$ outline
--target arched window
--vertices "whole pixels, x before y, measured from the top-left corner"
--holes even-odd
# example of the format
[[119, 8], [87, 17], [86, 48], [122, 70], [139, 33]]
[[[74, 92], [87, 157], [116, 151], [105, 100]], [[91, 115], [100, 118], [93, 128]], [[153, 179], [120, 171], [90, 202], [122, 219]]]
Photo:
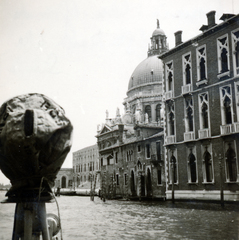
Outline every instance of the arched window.
[[197, 49], [197, 79], [198, 81], [205, 80], [207, 77], [207, 68], [206, 63], [207, 65], [206, 60], [207, 60], [206, 53], [206, 46], [204, 45], [198, 48]]
[[193, 111], [191, 107], [190, 106], [187, 110], [187, 117], [188, 121], [189, 131], [193, 131]]
[[172, 152], [172, 155], [170, 159], [171, 169], [172, 170], [171, 173], [171, 182], [177, 183], [177, 162], [175, 157]]
[[190, 84], [191, 82], [191, 53], [187, 53], [189, 54], [183, 55], [183, 67], [184, 77], [183, 75], [184, 79], [184, 85]]
[[186, 132], [192, 132], [193, 130], [193, 105], [192, 98], [187, 98], [189, 99], [185, 99], [186, 113], [186, 121], [185, 125], [186, 123], [185, 129], [186, 127]]
[[232, 123], [232, 119], [231, 106], [231, 101], [229, 97], [227, 95], [224, 100], [224, 106], [225, 112], [224, 110], [225, 116], [225, 118], [226, 124], [230, 124]]
[[66, 188], [66, 177], [64, 176], [62, 176], [61, 183], [61, 188]]
[[159, 49], [159, 41], [160, 40], [156, 39], [156, 49], [155, 47], [156, 50]]
[[165, 65], [166, 67], [166, 91], [171, 91], [173, 87], [173, 62], [170, 62]]
[[174, 125], [175, 121], [174, 108], [174, 102], [170, 101], [167, 104], [166, 110], [167, 112], [167, 135], [170, 136], [175, 135], [175, 129]]
[[160, 185], [162, 184], [162, 172], [161, 168], [157, 170], [157, 184]]
[[202, 117], [202, 125], [203, 129], [208, 128], [208, 105], [204, 102], [202, 105], [201, 111]]
[[235, 152], [232, 148], [230, 142], [228, 145], [228, 149], [226, 153], [226, 160], [227, 172], [227, 176], [228, 180], [233, 182], [237, 180], [237, 171], [236, 156]]
[[146, 144], [146, 158], [150, 158], [151, 157], [150, 148], [150, 144]]
[[232, 115], [232, 100], [231, 87], [230, 85], [226, 85], [226, 86], [220, 88], [221, 106], [222, 126], [223, 125], [231, 124], [233, 120]]
[[212, 168], [212, 162], [211, 155], [208, 151], [206, 147], [206, 151], [204, 153], [203, 158], [204, 162], [205, 174], [205, 178], [206, 182], [212, 182], [213, 177]]
[[161, 119], [160, 113], [161, 111], [161, 105], [159, 104], [157, 104], [156, 109], [156, 121], [159, 123]]
[[197, 180], [196, 165], [196, 159], [193, 153], [192, 154], [192, 149], [189, 150], [191, 151], [188, 157], [189, 168], [190, 172], [190, 182], [195, 183]]
[[235, 75], [238, 75], [239, 73], [239, 68], [238, 70], [239, 66], [239, 31], [237, 28], [235, 32], [234, 30], [232, 33], [232, 39], [233, 43], [232, 46], [233, 52], [232, 50], [233, 54], [234, 65], [235, 71]]
[[224, 35], [223, 37], [219, 38], [217, 43], [218, 45], [218, 61], [219, 73], [223, 73], [229, 71], [229, 53], [228, 55], [229, 50], [229, 46], [228, 35]]
[[205, 64], [205, 60], [206, 59], [202, 58], [200, 60], [200, 80], [202, 80], [206, 79], [206, 71]]
[[149, 114], [148, 115], [148, 119], [150, 123], [151, 120], [151, 106], [149, 105], [148, 104], [145, 108], [145, 113]]
[[170, 135], [175, 135], [174, 126], [174, 113], [171, 112], [169, 115], [169, 125], [170, 129], [169, 127], [170, 133]]
[[185, 70], [185, 72], [186, 84], [190, 84], [191, 82], [191, 74], [190, 69], [191, 71], [191, 66], [188, 64], [187, 63]]
[[239, 67], [239, 39], [235, 47], [235, 53], [236, 63], [236, 67]]
[[172, 86], [173, 76], [172, 72], [169, 72], [168, 79], [168, 89], [169, 91], [172, 90]]
[[130, 178], [131, 184], [131, 192], [133, 196], [136, 195], [135, 184], [134, 173], [133, 169], [131, 172], [131, 180]]
[[221, 52], [221, 67], [222, 71], [220, 72], [224, 73], [222, 72], [227, 72], [229, 70], [228, 67], [228, 59], [227, 55], [228, 53], [226, 49], [224, 48]]

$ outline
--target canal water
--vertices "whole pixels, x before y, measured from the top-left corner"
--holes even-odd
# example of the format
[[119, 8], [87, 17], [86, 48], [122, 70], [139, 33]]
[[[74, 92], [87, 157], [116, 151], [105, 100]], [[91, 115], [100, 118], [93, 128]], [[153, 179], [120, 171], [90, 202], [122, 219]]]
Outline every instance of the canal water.
[[[170, 202], [148, 202], [120, 201], [114, 200], [103, 202], [96, 196], [94, 201], [90, 201], [90, 197], [68, 196], [61, 196], [56, 199], [60, 207], [60, 212], [62, 227], [63, 240], [92, 239], [145, 239], [203, 239], [224, 239], [228, 240], [233, 239], [239, 239], [239, 209], [238, 205], [232, 204], [226, 204], [223, 210], [219, 204], [197, 203], [188, 203], [176, 202], [174, 205]], [[0, 240], [7, 240], [11, 239], [14, 214], [15, 204], [0, 204]], [[57, 214], [57, 210], [56, 203], [47, 203], [47, 212]], [[0, 192], [0, 200], [4, 200], [4, 192]]]

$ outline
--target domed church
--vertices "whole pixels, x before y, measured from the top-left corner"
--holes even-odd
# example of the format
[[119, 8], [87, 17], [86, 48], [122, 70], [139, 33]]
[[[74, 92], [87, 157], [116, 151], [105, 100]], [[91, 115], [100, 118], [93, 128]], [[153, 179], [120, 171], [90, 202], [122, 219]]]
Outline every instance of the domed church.
[[[129, 80], [127, 95], [127, 98], [125, 98], [123, 103], [125, 106], [126, 112], [129, 113], [134, 114], [134, 123], [142, 123], [161, 124], [162, 114], [161, 106], [162, 98], [162, 91], [163, 69], [163, 65], [162, 61], [158, 59], [158, 55], [167, 51], [168, 51], [168, 46], [166, 42], [166, 36], [164, 32], [159, 26], [159, 22], [157, 19], [157, 28], [153, 31], [151, 39], [151, 43], [148, 50], [148, 57], [144, 60], [136, 67], [131, 76]], [[125, 117], [127, 122], [128, 117]]]
[[165, 198], [165, 182], [164, 159], [164, 149], [163, 147], [164, 141], [162, 101], [163, 83], [163, 64], [158, 56], [168, 50], [165, 32], [159, 27], [159, 21], [157, 21], [157, 28], [152, 32], [151, 43], [149, 46], [147, 58], [140, 63], [133, 72], [129, 80], [127, 96], [124, 100], [125, 112], [122, 117], [117, 109], [115, 118], [109, 118], [109, 114], [106, 110], [106, 120], [102, 127], [98, 126], [96, 138], [99, 151], [99, 161], [101, 180], [101, 188], [102, 198], [118, 198], [118, 197], [138, 199], [147, 198]]

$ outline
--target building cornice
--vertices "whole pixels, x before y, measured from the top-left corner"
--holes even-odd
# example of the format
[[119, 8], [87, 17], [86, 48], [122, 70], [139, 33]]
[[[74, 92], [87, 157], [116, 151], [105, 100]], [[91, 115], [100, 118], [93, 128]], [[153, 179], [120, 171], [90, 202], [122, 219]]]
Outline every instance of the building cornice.
[[199, 41], [219, 31], [230, 24], [235, 23], [237, 22], [239, 25], [239, 14], [235, 16], [234, 16], [231, 18], [209, 29], [197, 36], [185, 42], [180, 44], [174, 48], [165, 53], [162, 54], [157, 58], [162, 59], [163, 59], [188, 46], [195, 44]]

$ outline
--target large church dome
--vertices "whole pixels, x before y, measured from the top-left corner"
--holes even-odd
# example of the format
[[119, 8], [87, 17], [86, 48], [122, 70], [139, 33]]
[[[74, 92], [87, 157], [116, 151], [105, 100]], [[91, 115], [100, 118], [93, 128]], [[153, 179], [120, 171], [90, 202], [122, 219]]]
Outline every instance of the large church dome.
[[151, 43], [148, 49], [148, 56], [144, 61], [140, 62], [133, 72], [129, 80], [127, 95], [123, 103], [125, 107], [125, 114], [122, 121], [127, 124], [133, 123], [134, 121], [141, 125], [141, 123], [148, 124], [152, 124], [156, 126], [160, 126], [162, 118], [162, 112], [163, 84], [163, 65], [162, 61], [157, 57], [168, 50], [166, 39], [167, 37], [162, 29], [160, 29], [159, 22], [157, 19], [157, 27], [154, 31], [151, 38], [150, 37]]
[[131, 97], [134, 95], [147, 94], [152, 93], [161, 89], [162, 89], [163, 67], [162, 61], [157, 57], [162, 53], [166, 52], [167, 50], [166, 36], [164, 32], [159, 26], [159, 22], [157, 19], [157, 27], [154, 31], [151, 38], [151, 46], [148, 50], [148, 57], [139, 64], [135, 69], [130, 78], [128, 86], [127, 97]]
[[163, 66], [162, 62], [158, 57], [158, 55], [152, 55], [154, 56], [150, 56], [139, 64], [134, 71], [130, 78], [128, 86], [128, 92], [136, 88], [142, 87], [145, 85], [155, 84], [160, 83], [162, 82]]

